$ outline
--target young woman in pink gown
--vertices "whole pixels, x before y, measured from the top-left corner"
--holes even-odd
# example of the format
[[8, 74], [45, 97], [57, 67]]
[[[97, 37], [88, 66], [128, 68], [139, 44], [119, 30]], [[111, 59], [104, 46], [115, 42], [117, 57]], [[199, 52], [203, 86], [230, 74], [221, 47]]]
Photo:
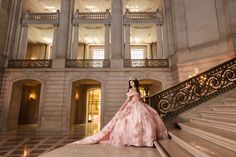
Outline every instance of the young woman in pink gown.
[[102, 143], [114, 146], [144, 146], [153, 147], [154, 142], [158, 139], [167, 137], [167, 130], [164, 124], [156, 111], [145, 103], [143, 103], [139, 89], [139, 83], [137, 79], [131, 77], [129, 80], [129, 89], [127, 93], [127, 98], [121, 107], [115, 115], [103, 129], [98, 133], [94, 135], [72, 143], [70, 145], [94, 144]]

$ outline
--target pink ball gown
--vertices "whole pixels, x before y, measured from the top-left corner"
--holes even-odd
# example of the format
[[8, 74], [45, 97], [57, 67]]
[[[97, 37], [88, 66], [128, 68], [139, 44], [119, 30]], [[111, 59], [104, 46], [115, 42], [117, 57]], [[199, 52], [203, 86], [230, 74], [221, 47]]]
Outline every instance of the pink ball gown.
[[152, 108], [143, 102], [139, 93], [132, 89], [131, 88], [127, 94], [128, 98], [127, 99], [115, 115], [103, 129], [98, 133], [94, 135], [72, 143], [69, 145], [93, 144], [101, 143], [106, 144], [113, 146], [145, 146], [152, 147], [154, 142], [155, 141], [160, 138], [165, 138], [167, 135], [167, 130], [164, 124], [156, 111]]

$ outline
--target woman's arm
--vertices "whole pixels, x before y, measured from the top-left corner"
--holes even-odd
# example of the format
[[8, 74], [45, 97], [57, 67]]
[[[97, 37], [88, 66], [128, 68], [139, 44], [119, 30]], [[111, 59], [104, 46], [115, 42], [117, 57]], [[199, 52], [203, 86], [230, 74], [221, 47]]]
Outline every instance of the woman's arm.
[[127, 94], [127, 98], [118, 111], [119, 111], [123, 110], [128, 103], [131, 99], [131, 96], [133, 95], [129, 94], [131, 92], [129, 91], [130, 92], [126, 93]]

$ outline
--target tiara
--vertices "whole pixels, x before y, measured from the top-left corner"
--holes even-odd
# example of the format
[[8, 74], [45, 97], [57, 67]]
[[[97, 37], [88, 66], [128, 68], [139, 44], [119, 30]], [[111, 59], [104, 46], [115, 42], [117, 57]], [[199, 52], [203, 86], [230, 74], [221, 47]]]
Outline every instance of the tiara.
[[132, 77], [131, 78], [130, 76], [129, 81], [132, 80], [136, 80], [136, 78]]

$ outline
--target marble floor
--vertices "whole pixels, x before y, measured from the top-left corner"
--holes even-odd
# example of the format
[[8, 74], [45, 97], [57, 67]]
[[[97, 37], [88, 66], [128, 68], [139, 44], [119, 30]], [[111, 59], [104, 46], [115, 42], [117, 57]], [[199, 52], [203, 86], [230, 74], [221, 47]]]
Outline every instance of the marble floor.
[[43, 157], [101, 157], [116, 157], [120, 156], [125, 157], [143, 157], [141, 156], [150, 157], [156, 157], [161, 156], [155, 148], [139, 147], [131, 147], [117, 148], [109, 146], [99, 145], [95, 145], [71, 146], [64, 146], [67, 144], [80, 139], [86, 136], [89, 136], [98, 132], [99, 128], [99, 124], [93, 123], [89, 123], [85, 125], [76, 125], [72, 128], [70, 132], [36, 132], [36, 126], [32, 125], [20, 126], [18, 130], [5, 132], [0, 132], [0, 157], [34, 157], [38, 156]]
[[28, 125], [20, 126], [17, 130], [13, 131], [4, 132], [0, 132], [0, 157], [35, 157], [55, 149], [63, 146], [67, 144], [80, 139], [86, 136], [92, 135], [93, 134], [97, 132], [99, 128], [98, 124], [95, 124], [89, 123], [86, 125], [77, 125], [69, 132], [36, 132], [36, 126], [34, 125]]

